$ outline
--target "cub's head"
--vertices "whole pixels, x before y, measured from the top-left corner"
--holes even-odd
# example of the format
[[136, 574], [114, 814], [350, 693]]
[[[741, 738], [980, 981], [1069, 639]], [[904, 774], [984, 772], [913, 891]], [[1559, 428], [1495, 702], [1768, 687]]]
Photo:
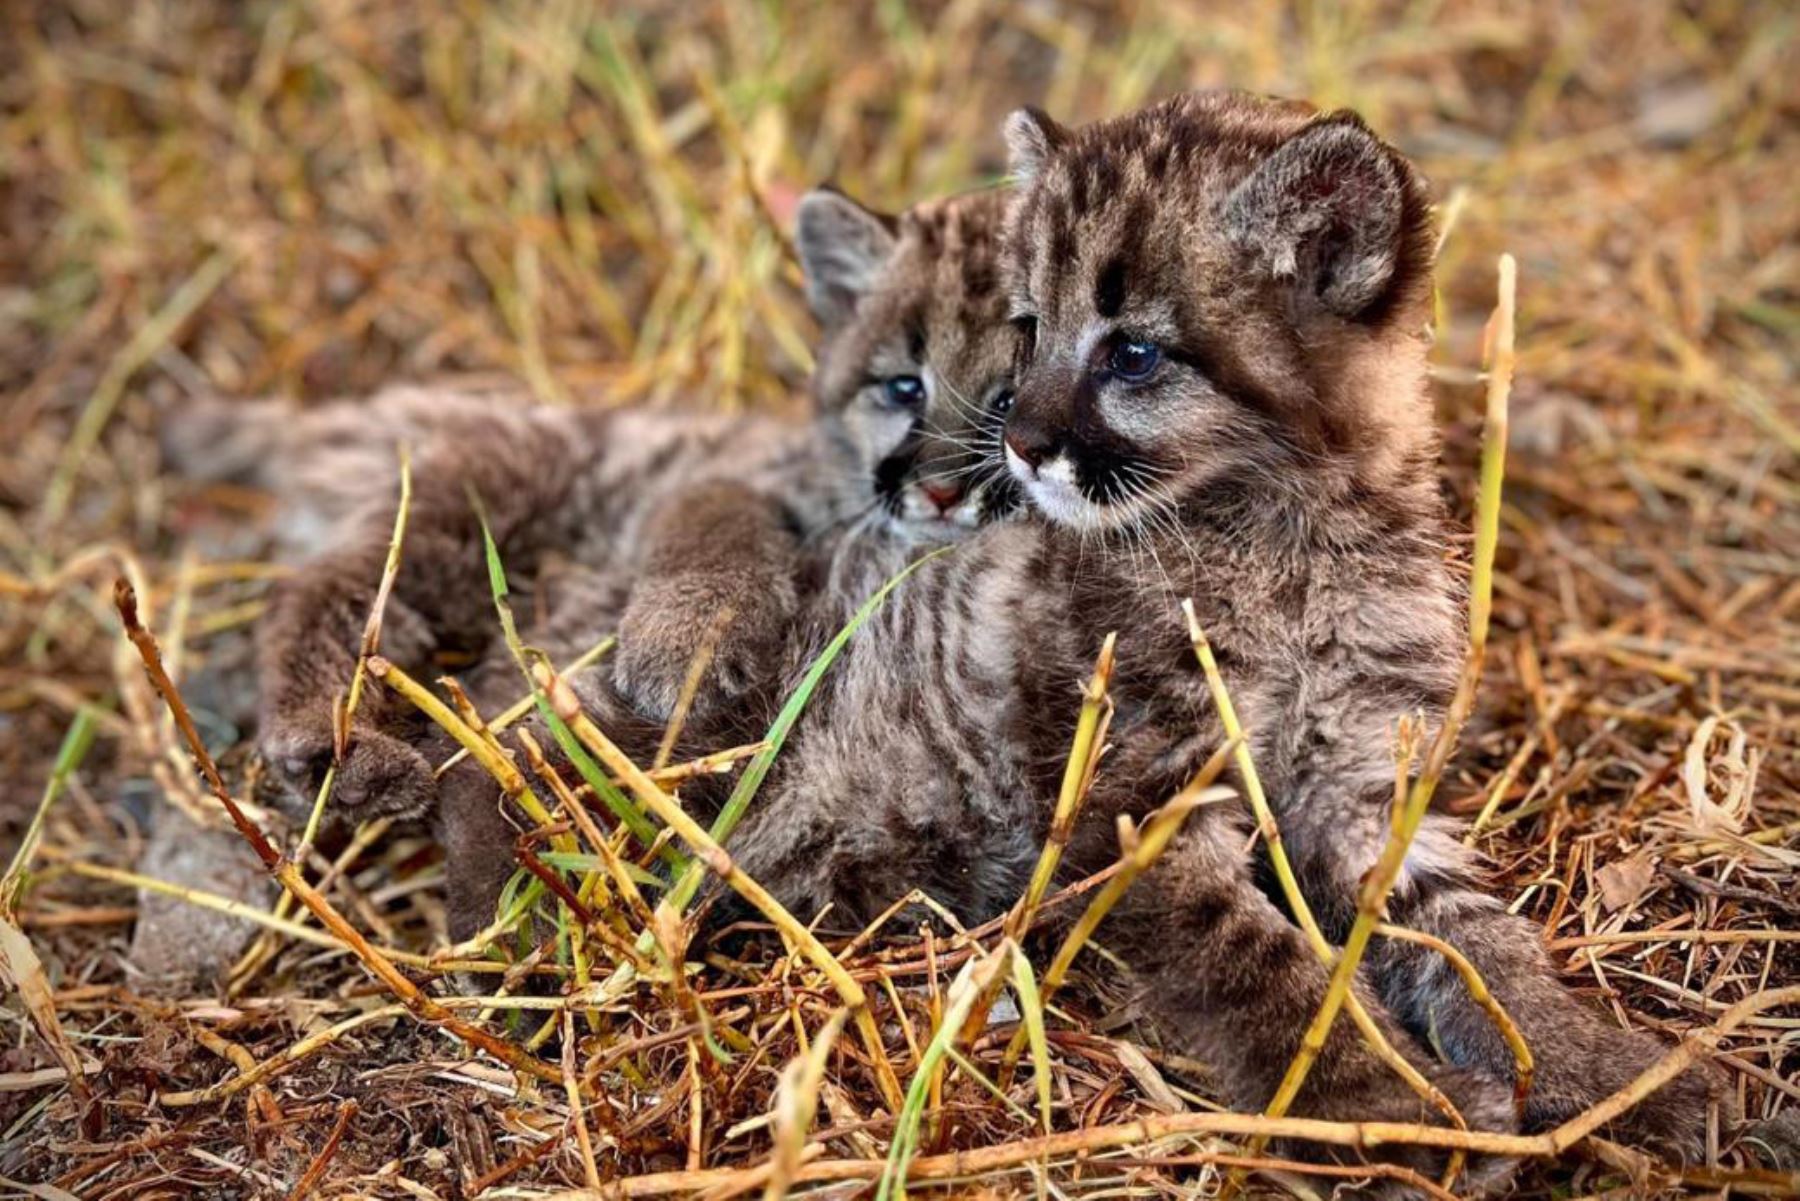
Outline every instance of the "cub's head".
[[1069, 131], [1032, 109], [1012, 114], [1006, 129], [1016, 179], [1004, 260], [1014, 322], [1028, 342], [1005, 435], [1005, 460], [1035, 506], [1057, 523], [1088, 530], [1130, 526], [1229, 486], [1272, 486], [1287, 495], [1326, 498], [1344, 487], [1384, 488], [1405, 482], [1435, 448], [1423, 385], [1432, 247], [1426, 188], [1406, 160], [1348, 112], [1321, 114], [1303, 105], [1222, 92], [1181, 96], [1128, 116]]
[[999, 433], [1011, 397], [1016, 335], [1009, 323], [998, 261], [1006, 202], [998, 191], [978, 192], [918, 206], [895, 218], [869, 211], [837, 191], [822, 188], [808, 194], [799, 206], [797, 232], [808, 301], [823, 330], [814, 385], [823, 415], [849, 447], [877, 502], [895, 527], [922, 539], [950, 538], [1013, 509], [1017, 492], [999, 464]]

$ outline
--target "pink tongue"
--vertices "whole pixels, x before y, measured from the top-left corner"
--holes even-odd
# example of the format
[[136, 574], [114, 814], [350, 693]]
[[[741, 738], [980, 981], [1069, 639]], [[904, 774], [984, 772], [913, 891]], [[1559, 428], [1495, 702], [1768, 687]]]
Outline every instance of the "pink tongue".
[[929, 485], [922, 485], [921, 489], [924, 494], [941, 512], [949, 509], [954, 506], [961, 494], [961, 490], [953, 486], [948, 487]]

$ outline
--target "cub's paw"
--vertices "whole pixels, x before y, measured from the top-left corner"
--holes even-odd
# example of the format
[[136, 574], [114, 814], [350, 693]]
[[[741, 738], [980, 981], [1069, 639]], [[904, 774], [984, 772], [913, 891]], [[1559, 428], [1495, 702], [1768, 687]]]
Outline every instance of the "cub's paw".
[[[1649, 1035], [1616, 1029], [1585, 1007], [1572, 1007], [1554, 1037], [1538, 1036], [1532, 1043], [1538, 1066], [1537, 1079], [1527, 1099], [1526, 1126], [1532, 1130], [1548, 1129], [1576, 1116], [1630, 1083], [1667, 1054], [1670, 1048]], [[1713, 1068], [1696, 1064], [1647, 1097], [1602, 1130], [1604, 1136], [1690, 1163], [1700, 1161], [1705, 1153], [1708, 1103], [1720, 1089], [1720, 1079]]]
[[[1704, 1163], [1706, 1152], [1709, 1102], [1722, 1091], [1723, 1080], [1714, 1068], [1697, 1065], [1688, 1069], [1611, 1124], [1605, 1132], [1619, 1141], [1642, 1145], [1671, 1159], [1690, 1164]], [[1639, 1071], [1650, 1066], [1668, 1050], [1651, 1039], [1641, 1038], [1646, 1053], [1637, 1065]], [[1620, 1080], [1620, 1088], [1630, 1080]]]
[[721, 702], [743, 694], [773, 671], [772, 651], [796, 603], [786, 580], [736, 580], [729, 586], [702, 575], [644, 579], [637, 584], [620, 623], [619, 645], [613, 659], [614, 685], [642, 716], [665, 721], [674, 711], [690, 671], [701, 654], [710, 654], [693, 700], [693, 711], [702, 714]]
[[[1359, 1033], [1346, 1021], [1330, 1035], [1329, 1049], [1311, 1073], [1292, 1109], [1294, 1115], [1343, 1122], [1380, 1122], [1448, 1126], [1451, 1120], [1363, 1044]], [[1440, 1062], [1429, 1056], [1401, 1030], [1388, 1027], [1389, 1043], [1403, 1051], [1425, 1079], [1456, 1109], [1470, 1130], [1502, 1134], [1515, 1133], [1518, 1123], [1511, 1086], [1485, 1073]], [[1331, 1150], [1294, 1141], [1282, 1149], [1300, 1159], [1323, 1155], [1345, 1162], [1382, 1162], [1398, 1165], [1429, 1181], [1438, 1179], [1449, 1164], [1449, 1151], [1396, 1141], [1362, 1152], [1346, 1148]], [[1478, 1197], [1497, 1192], [1513, 1176], [1516, 1159], [1472, 1153], [1465, 1161], [1454, 1189], [1460, 1195]], [[1350, 1195], [1389, 1198], [1422, 1198], [1427, 1194], [1402, 1178], [1376, 1174], [1365, 1188], [1353, 1190]]]
[[[358, 725], [352, 729], [345, 759], [335, 774], [327, 811], [356, 822], [382, 817], [414, 817], [429, 810], [438, 792], [432, 766], [418, 750], [392, 735]], [[265, 765], [279, 784], [289, 812], [308, 813], [334, 760], [334, 741], [329, 724], [320, 720], [276, 720], [269, 723], [257, 742]]]

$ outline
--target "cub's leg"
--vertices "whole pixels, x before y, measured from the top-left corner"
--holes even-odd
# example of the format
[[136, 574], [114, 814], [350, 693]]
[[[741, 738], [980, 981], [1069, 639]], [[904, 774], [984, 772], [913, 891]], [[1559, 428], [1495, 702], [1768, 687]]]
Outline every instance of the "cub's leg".
[[[1532, 1049], [1536, 1069], [1524, 1116], [1528, 1129], [1544, 1129], [1570, 1119], [1620, 1089], [1666, 1054], [1670, 1048], [1651, 1036], [1619, 1029], [1560, 983], [1535, 924], [1506, 912], [1497, 900], [1464, 888], [1423, 888], [1392, 906], [1393, 921], [1444, 939], [1471, 959]], [[1486, 1014], [1472, 1002], [1462, 982], [1434, 951], [1413, 943], [1378, 938], [1368, 957], [1382, 995], [1405, 1024], [1431, 1038], [1453, 1062], [1474, 1067], [1508, 1082], [1514, 1078], [1514, 1058]], [[1642, 1101], [1615, 1123], [1609, 1137], [1651, 1142], [1695, 1162], [1704, 1155], [1708, 1100], [1714, 1083], [1708, 1070], [1694, 1067]]]
[[[1394, 797], [1393, 733], [1410, 711], [1439, 712], [1454, 675], [1450, 626], [1429, 639], [1343, 652], [1307, 679], [1302, 708], [1280, 753], [1258, 758], [1274, 765], [1269, 791], [1302, 887], [1330, 939], [1341, 940], [1352, 921], [1362, 880], [1388, 840]], [[1568, 992], [1557, 979], [1531, 922], [1509, 915], [1481, 892], [1472, 854], [1461, 844], [1459, 824], [1434, 813], [1419, 828], [1389, 904], [1390, 919], [1440, 936], [1471, 958], [1533, 1049], [1538, 1075], [1525, 1111], [1525, 1126], [1534, 1131], [1552, 1126], [1607, 1096], [1652, 1063], [1664, 1049], [1652, 1038], [1618, 1030]], [[1453, 1062], [1510, 1082], [1513, 1059], [1458, 979], [1428, 947], [1376, 937], [1369, 961], [1388, 1009], [1422, 1037], [1433, 1037]], [[1704, 1130], [1708, 1072], [1696, 1067], [1622, 1117], [1615, 1132], [1625, 1140], [1672, 1145], [1683, 1154], [1698, 1154]], [[1366, 625], [1380, 631], [1409, 629], [1408, 620], [1433, 611], [1430, 594], [1415, 597], [1407, 608], [1383, 610], [1393, 598], [1370, 598]], [[1285, 730], [1272, 714], [1262, 728]]]
[[[1523, 1117], [1526, 1130], [1537, 1131], [1557, 1125], [1613, 1093], [1658, 1060], [1669, 1049], [1653, 1037], [1619, 1029], [1561, 984], [1534, 923], [1506, 912], [1500, 902], [1476, 889], [1473, 870], [1450, 821], [1432, 816], [1421, 829], [1401, 881], [1389, 901], [1389, 921], [1443, 938], [1471, 960], [1532, 1049], [1536, 1072]], [[1384, 1004], [1410, 1029], [1433, 1042], [1450, 1061], [1510, 1083], [1515, 1078], [1514, 1057], [1463, 983], [1437, 952], [1418, 944], [1376, 936], [1366, 958]], [[1358, 820], [1339, 810], [1332, 821], [1310, 821], [1295, 807], [1281, 813], [1281, 827], [1307, 894], [1332, 938], [1343, 936], [1353, 916], [1357, 889], [1385, 834], [1391, 787], [1378, 799], [1372, 796]], [[1695, 1066], [1637, 1105], [1614, 1124], [1613, 1137], [1657, 1146], [1692, 1159], [1702, 1155], [1712, 1074]]]
[[650, 514], [641, 531], [642, 556], [619, 629], [620, 643], [613, 660], [613, 679], [644, 716], [662, 719], [672, 714], [695, 656], [711, 641], [711, 659], [691, 711], [700, 715], [770, 679], [780, 658], [783, 636], [798, 607], [799, 548], [794, 525], [772, 499], [742, 484], [718, 480], [679, 491]]
[[[1157, 867], [1134, 885], [1100, 935], [1133, 965], [1144, 986], [1143, 1005], [1161, 1030], [1214, 1071], [1234, 1109], [1253, 1112], [1265, 1107], [1277, 1089], [1326, 990], [1328, 974], [1303, 934], [1254, 883], [1245, 851], [1247, 828], [1239, 814], [1213, 805], [1196, 811]], [[1367, 1047], [1351, 1019], [1340, 1016], [1290, 1112], [1300, 1116], [1347, 1121], [1382, 1120], [1442, 1124], [1444, 1120]], [[1396, 1047], [1455, 1104], [1472, 1129], [1505, 1132], [1514, 1126], [1510, 1092], [1493, 1076], [1438, 1062], [1387, 1014], [1371, 988], [1359, 981], [1357, 994]], [[1394, 1146], [1378, 1153], [1433, 1177], [1444, 1167], [1442, 1152]], [[1478, 1190], [1501, 1180], [1511, 1168], [1505, 1162], [1477, 1159], [1462, 1187]], [[1288, 1149], [1297, 1155], [1352, 1157], [1350, 1152], [1297, 1143]]]
[[[543, 411], [530, 419], [496, 423], [496, 435], [471, 446], [463, 439], [440, 439], [417, 458], [402, 565], [385, 610], [382, 654], [415, 674], [431, 671], [438, 650], [480, 651], [496, 627], [472, 490], [482, 498], [497, 542], [510, 567], [529, 572], [543, 549], [560, 541], [559, 513], [591, 453], [583, 429], [570, 415]], [[361, 636], [382, 574], [394, 517], [392, 502], [363, 512], [347, 523], [331, 546], [277, 586], [258, 632], [261, 752], [298, 803], [309, 803], [333, 757], [333, 707], [349, 688]], [[415, 814], [428, 809], [436, 793], [429, 765], [418, 751], [419, 723], [407, 706], [372, 684], [360, 702], [334, 790], [334, 808], [358, 821], [379, 814]]]

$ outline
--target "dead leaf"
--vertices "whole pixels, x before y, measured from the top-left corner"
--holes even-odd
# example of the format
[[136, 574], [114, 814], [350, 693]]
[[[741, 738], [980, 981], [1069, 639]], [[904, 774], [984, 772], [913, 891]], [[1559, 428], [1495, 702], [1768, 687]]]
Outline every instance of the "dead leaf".
[[1595, 874], [1603, 909], [1609, 913], [1627, 910], [1636, 904], [1655, 879], [1655, 865], [1649, 857], [1643, 854], [1606, 864]]
[[0, 917], [0, 983], [16, 989], [39, 1030], [62, 1065], [73, 1088], [86, 1106], [88, 1094], [81, 1060], [62, 1029], [56, 1013], [53, 995], [47, 976], [29, 940], [11, 921]]
[[[1724, 754], [1709, 760], [1710, 745], [1722, 724], [1717, 716], [1708, 716], [1699, 725], [1685, 753], [1681, 774], [1694, 826], [1702, 834], [1741, 833], [1744, 819], [1748, 814], [1760, 759], [1754, 753], [1746, 755], [1747, 737], [1742, 728], [1734, 723], [1724, 723], [1724, 730], [1730, 732]], [[1715, 772], [1722, 787], [1722, 797], [1716, 801], [1712, 796]]]

